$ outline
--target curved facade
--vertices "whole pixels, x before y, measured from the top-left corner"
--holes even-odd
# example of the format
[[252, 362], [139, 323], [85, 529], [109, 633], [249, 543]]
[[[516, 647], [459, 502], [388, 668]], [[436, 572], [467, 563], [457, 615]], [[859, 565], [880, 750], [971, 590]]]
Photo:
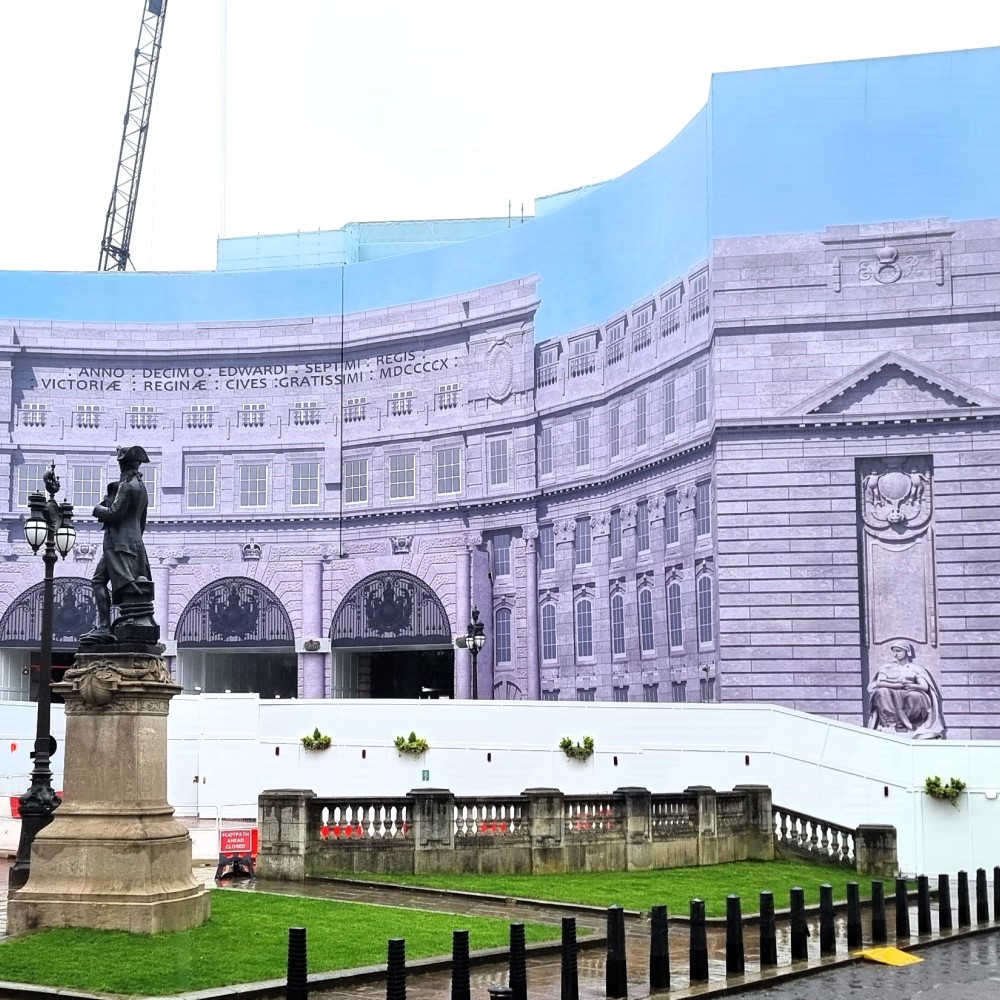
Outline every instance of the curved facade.
[[[923, 737], [996, 735], [1000, 611], [995, 592], [1000, 395], [996, 313], [1000, 289], [999, 181], [984, 167], [992, 136], [962, 131], [958, 89], [998, 101], [997, 49], [716, 77], [710, 104], [672, 145], [630, 174], [528, 225], [458, 246], [339, 268], [215, 275], [0, 275], [0, 392], [9, 413], [0, 509], [7, 535], [0, 572], [0, 620], [18, 628], [0, 635], [0, 689], [7, 698], [27, 693], [34, 644], [28, 592], [42, 575], [19, 530], [26, 498], [53, 457], [79, 511], [80, 541], [59, 575], [89, 577], [101, 540], [86, 514], [115, 472], [114, 445], [140, 442], [151, 455], [149, 548], [160, 621], [174, 672], [189, 690], [250, 690], [281, 697], [444, 695], [583, 700], [765, 700]], [[474, 685], [467, 652], [450, 647], [474, 605], [483, 610], [487, 637]], [[65, 617], [84, 616], [86, 588], [74, 587]], [[872, 222], [920, 204], [919, 221]], [[866, 157], [867, 170], [844, 167], [846, 147]], [[895, 140], [892, 177], [877, 125]], [[945, 133], [964, 153], [924, 147]], [[764, 155], [767, 130], [786, 144]], [[761, 110], [785, 105], [780, 124]]]

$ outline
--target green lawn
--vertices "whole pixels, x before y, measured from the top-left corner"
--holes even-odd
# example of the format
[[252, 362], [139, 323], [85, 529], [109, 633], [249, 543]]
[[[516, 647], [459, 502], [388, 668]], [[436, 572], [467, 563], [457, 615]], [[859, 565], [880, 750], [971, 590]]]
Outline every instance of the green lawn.
[[[774, 894], [776, 910], [789, 906], [789, 889], [800, 885], [805, 891], [807, 904], [819, 902], [819, 885], [828, 881], [834, 888], [834, 899], [846, 900], [846, 883], [852, 880], [860, 882], [862, 898], [870, 896], [870, 881], [844, 868], [801, 861], [777, 860], [772, 862], [749, 861], [709, 866], [646, 871], [573, 873], [554, 875], [361, 875], [342, 873], [344, 877], [492, 894], [501, 896], [559, 901], [600, 906], [620, 905], [628, 909], [647, 911], [654, 905], [666, 904], [671, 914], [687, 915], [691, 898], [705, 899], [707, 916], [726, 916], [726, 895], [735, 894], [741, 896], [743, 914], [757, 913], [760, 890], [771, 890]], [[887, 895], [893, 891], [891, 879], [886, 885]]]
[[[450, 955], [452, 929], [469, 929], [471, 950], [507, 945], [510, 925], [500, 920], [260, 893], [213, 891], [211, 921], [199, 929], [148, 936], [106, 931], [54, 930], [0, 943], [0, 980], [124, 994], [161, 995], [283, 977], [286, 972], [288, 927], [305, 926], [308, 931], [308, 966], [310, 973], [385, 963], [388, 938], [404, 937], [408, 958]], [[526, 924], [527, 941], [557, 940], [561, 929], [555, 925]]]

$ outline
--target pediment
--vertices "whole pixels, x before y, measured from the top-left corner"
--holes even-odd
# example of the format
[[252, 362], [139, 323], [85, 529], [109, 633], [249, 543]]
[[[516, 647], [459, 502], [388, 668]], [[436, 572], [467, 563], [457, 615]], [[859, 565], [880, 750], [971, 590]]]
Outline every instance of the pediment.
[[1000, 406], [1000, 401], [991, 394], [894, 352], [887, 352], [789, 408], [785, 415], [866, 415], [950, 410]]

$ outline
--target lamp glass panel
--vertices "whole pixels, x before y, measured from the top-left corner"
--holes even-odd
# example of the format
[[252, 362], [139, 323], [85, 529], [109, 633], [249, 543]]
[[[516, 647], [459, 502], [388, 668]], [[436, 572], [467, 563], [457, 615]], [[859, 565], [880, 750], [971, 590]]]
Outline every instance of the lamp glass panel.
[[62, 556], [67, 555], [72, 548], [75, 542], [77, 533], [75, 527], [71, 524], [62, 524], [56, 532], [55, 543], [57, 549]]
[[31, 517], [25, 523], [24, 529], [26, 538], [32, 549], [36, 551], [45, 542], [47, 531], [47, 524], [43, 519], [35, 517]]

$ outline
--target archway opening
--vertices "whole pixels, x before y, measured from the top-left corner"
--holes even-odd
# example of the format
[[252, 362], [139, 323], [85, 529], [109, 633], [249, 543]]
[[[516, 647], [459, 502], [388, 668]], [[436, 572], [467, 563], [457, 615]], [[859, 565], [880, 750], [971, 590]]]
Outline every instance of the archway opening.
[[298, 662], [290, 619], [276, 594], [256, 581], [241, 576], [218, 579], [197, 593], [181, 615], [175, 634], [178, 646], [176, 677], [186, 693], [256, 693], [262, 698], [294, 698], [298, 691]]
[[454, 654], [448, 617], [439, 598], [422, 580], [405, 572], [387, 571], [374, 574], [359, 582], [345, 597], [336, 612], [331, 627], [332, 663], [332, 696], [337, 697], [384, 698], [454, 698]]

